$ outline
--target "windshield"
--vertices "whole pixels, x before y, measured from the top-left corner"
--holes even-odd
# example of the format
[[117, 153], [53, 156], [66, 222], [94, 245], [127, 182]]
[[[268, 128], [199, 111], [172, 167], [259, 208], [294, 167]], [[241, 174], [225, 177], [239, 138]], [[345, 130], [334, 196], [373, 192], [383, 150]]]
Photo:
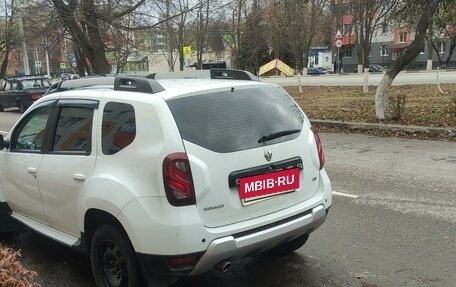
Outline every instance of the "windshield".
[[216, 152], [226, 153], [248, 149], [286, 141], [298, 137], [302, 128], [303, 120], [303, 114], [297, 105], [283, 88], [267, 86], [268, 87], [242, 88], [244, 89], [235, 88], [224, 91], [168, 100], [168, 104], [177, 124], [183, 139]]
[[40, 88], [47, 88], [51, 86], [52, 84], [48, 79], [42, 78], [39, 78], [35, 79], [30, 79], [22, 80], [21, 83], [22, 83], [23, 89]]

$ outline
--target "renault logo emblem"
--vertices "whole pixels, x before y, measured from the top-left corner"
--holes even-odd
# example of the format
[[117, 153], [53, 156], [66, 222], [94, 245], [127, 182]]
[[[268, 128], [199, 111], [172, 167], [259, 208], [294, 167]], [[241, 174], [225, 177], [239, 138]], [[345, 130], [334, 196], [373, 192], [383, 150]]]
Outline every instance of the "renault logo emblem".
[[272, 153], [268, 148], [266, 151], [265, 149], [264, 156], [265, 158], [268, 162], [271, 161], [272, 157]]

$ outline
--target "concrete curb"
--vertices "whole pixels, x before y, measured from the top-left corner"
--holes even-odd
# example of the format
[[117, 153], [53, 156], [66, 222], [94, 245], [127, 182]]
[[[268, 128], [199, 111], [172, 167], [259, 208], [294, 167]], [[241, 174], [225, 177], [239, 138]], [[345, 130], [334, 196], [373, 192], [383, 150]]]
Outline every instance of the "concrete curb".
[[349, 122], [326, 120], [310, 119], [311, 123], [328, 126], [329, 127], [341, 127], [350, 129], [373, 130], [385, 130], [396, 131], [415, 132], [419, 132], [429, 134], [446, 134], [452, 136], [456, 136], [456, 127], [428, 127], [424, 126], [402, 125], [393, 124], [371, 123], [363, 123]]

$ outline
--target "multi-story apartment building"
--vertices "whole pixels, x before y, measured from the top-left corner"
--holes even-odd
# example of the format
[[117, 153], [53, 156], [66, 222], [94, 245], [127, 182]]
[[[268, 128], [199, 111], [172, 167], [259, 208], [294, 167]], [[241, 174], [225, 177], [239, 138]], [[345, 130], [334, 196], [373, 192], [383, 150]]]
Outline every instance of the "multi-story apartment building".
[[[369, 63], [387, 66], [398, 57], [399, 54], [411, 44], [414, 39], [415, 34], [411, 27], [402, 23], [387, 23], [383, 21], [377, 21], [377, 25], [374, 29], [369, 54]], [[352, 72], [357, 69], [358, 63], [357, 45], [359, 42], [359, 35], [356, 34], [356, 25], [359, 25], [355, 16], [355, 0], [333, 0], [334, 18], [334, 31], [338, 30], [342, 32], [342, 46], [340, 49], [340, 60], [342, 72]], [[451, 38], [443, 36], [434, 43], [438, 49], [438, 54], [431, 45], [424, 45], [422, 53], [405, 69], [416, 70], [426, 69], [428, 65], [429, 49], [431, 49], [432, 59], [431, 65], [435, 70], [439, 65], [438, 56], [443, 59], [449, 54]], [[447, 68], [456, 67], [456, 52], [452, 56]], [[337, 50], [334, 46], [333, 51]]]

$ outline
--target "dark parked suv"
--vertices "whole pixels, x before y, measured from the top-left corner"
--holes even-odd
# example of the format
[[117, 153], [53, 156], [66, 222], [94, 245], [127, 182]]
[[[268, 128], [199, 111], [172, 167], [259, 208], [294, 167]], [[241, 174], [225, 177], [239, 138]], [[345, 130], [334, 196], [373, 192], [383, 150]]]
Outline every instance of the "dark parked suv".
[[21, 114], [38, 99], [42, 97], [42, 96], [51, 85], [51, 81], [45, 76], [20, 76], [18, 77], [12, 77], [4, 79], [4, 83], [1, 88], [0, 95], [0, 112], [4, 110], [4, 108], [14, 107], [18, 107]]

